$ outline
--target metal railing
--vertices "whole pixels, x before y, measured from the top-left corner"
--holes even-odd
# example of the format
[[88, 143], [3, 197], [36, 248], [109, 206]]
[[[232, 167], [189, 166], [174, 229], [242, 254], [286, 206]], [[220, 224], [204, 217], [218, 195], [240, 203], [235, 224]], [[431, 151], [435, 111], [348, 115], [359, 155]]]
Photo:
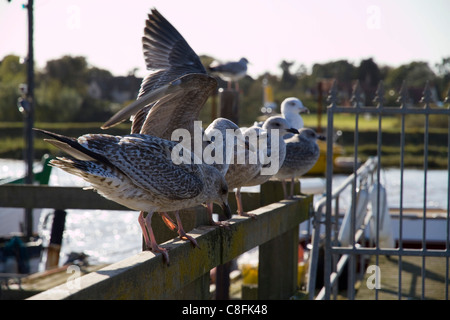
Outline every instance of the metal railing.
[[[403, 299], [402, 288], [402, 256], [417, 256], [422, 258], [420, 271], [421, 281], [421, 293], [420, 298], [425, 299], [426, 259], [428, 257], [442, 257], [445, 261], [444, 291], [441, 296], [445, 299], [449, 299], [450, 220], [450, 200], [447, 194], [445, 249], [427, 249], [427, 184], [430, 143], [430, 115], [441, 115], [450, 119], [450, 108], [432, 106], [431, 90], [427, 82], [421, 101], [424, 107], [412, 107], [409, 102], [408, 91], [404, 82], [399, 97], [400, 107], [384, 106], [384, 85], [380, 82], [374, 101], [378, 104], [374, 107], [367, 107], [362, 104], [363, 94], [359, 82], [355, 85], [352, 98], [353, 107], [338, 107], [338, 93], [335, 81], [329, 94], [327, 137], [327, 150], [332, 150], [334, 124], [333, 115], [341, 113], [355, 115], [354, 146], [354, 174], [350, 175], [338, 188], [333, 189], [333, 152], [327, 152], [327, 177], [326, 194], [331, 196], [325, 197], [316, 204], [313, 222], [312, 247], [308, 286], [310, 300], [314, 298], [317, 278], [320, 235], [321, 226], [325, 226], [324, 247], [324, 285], [315, 299], [330, 299], [332, 294], [336, 297], [337, 280], [347, 266], [348, 285], [347, 294], [349, 299], [355, 299], [355, 286], [358, 258], [375, 257], [375, 266], [379, 267], [379, 256], [398, 256], [398, 299]], [[421, 248], [405, 248], [403, 242], [404, 215], [405, 139], [406, 135], [405, 124], [407, 115], [424, 115], [423, 140], [423, 194]], [[383, 192], [380, 180], [383, 138], [382, 126], [383, 116], [396, 115], [400, 118], [400, 143], [399, 147], [400, 163], [400, 187], [398, 245], [380, 245], [380, 224], [383, 218], [381, 206]], [[378, 116], [377, 154], [358, 169], [359, 143], [359, 117], [364, 114]], [[338, 232], [344, 227], [339, 225], [339, 201], [343, 191], [351, 186], [351, 205], [348, 213], [350, 236], [346, 242], [339, 238]], [[358, 211], [367, 204], [360, 197], [360, 193], [370, 187], [375, 188], [376, 208], [364, 211], [362, 217]], [[374, 222], [375, 228], [370, 237], [375, 240], [368, 243], [362, 237], [370, 221]], [[442, 157], [447, 157], [447, 168], [450, 168], [450, 130], [448, 136], [447, 156], [443, 153]], [[442, 186], [450, 191], [450, 175], [447, 170], [447, 186]], [[375, 299], [378, 299], [379, 287], [375, 287]], [[450, 102], [448, 96], [444, 103]]]
[[[376, 158], [371, 158], [358, 169], [356, 174], [349, 175], [338, 187], [334, 189], [331, 195], [331, 199], [334, 203], [333, 225], [334, 229], [334, 243], [338, 243], [338, 233], [340, 206], [340, 199], [343, 192], [350, 188], [357, 194], [360, 185], [365, 184], [369, 181], [373, 183], [373, 176], [376, 172], [378, 165]], [[307, 290], [310, 299], [314, 299], [314, 289], [316, 285], [317, 270], [320, 246], [320, 225], [324, 223], [323, 217], [325, 216], [327, 205], [327, 197], [324, 197], [315, 203], [315, 214], [313, 222], [314, 226], [312, 233], [312, 245]], [[350, 229], [353, 231], [355, 242], [360, 240], [368, 223], [372, 216], [369, 211], [364, 218], [364, 221], [360, 227], [356, 229], [355, 220], [357, 219], [352, 219]], [[331, 286], [333, 286], [337, 278], [342, 272], [345, 265], [349, 259], [349, 255], [345, 253], [337, 263], [337, 267], [331, 276]], [[323, 288], [317, 296], [317, 299], [322, 299], [324, 294]], [[355, 195], [354, 199], [358, 198]]]

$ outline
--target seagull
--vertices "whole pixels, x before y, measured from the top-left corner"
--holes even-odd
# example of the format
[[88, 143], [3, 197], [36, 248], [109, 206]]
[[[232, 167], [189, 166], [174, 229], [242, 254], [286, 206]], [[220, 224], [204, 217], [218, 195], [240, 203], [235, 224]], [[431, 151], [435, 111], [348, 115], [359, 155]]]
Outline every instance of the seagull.
[[[320, 152], [317, 143], [317, 139], [321, 140], [325, 140], [325, 137], [316, 133], [313, 129], [307, 128], [301, 128], [299, 133], [290, 138], [285, 140], [286, 144], [286, 155], [283, 164], [278, 172], [274, 177], [282, 182], [285, 199], [293, 198], [294, 179], [303, 175], [309, 171], [314, 166], [318, 159]], [[291, 183], [290, 196], [287, 195], [286, 184], [286, 179], [290, 179]]]
[[[203, 163], [195, 164], [195, 154], [189, 153], [192, 163], [174, 164], [172, 151], [179, 143], [148, 135], [134, 134], [122, 136], [115, 136], [104, 134], [86, 134], [76, 139], [47, 131], [34, 129], [51, 137], [45, 140], [67, 153], [74, 158], [60, 157], [50, 162], [52, 166], [60, 168], [67, 172], [78, 176], [90, 183], [93, 189], [106, 198], [140, 212], [138, 220], [141, 227], [146, 245], [155, 253], [162, 253], [165, 261], [169, 262], [167, 250], [159, 246], [156, 242], [151, 225], [151, 218], [154, 212], [162, 212], [175, 211], [194, 206], [207, 202], [214, 202], [221, 205], [227, 218], [231, 218], [231, 213], [228, 204], [228, 186], [222, 174], [215, 167]], [[189, 150], [183, 149], [183, 154]], [[145, 217], [144, 212], [148, 213]]]
[[[267, 139], [267, 150], [262, 150], [263, 158], [259, 160], [262, 162], [261, 170], [253, 177], [246, 182], [243, 186], [252, 186], [259, 185], [267, 181], [278, 172], [284, 162], [286, 154], [286, 144], [283, 137], [286, 133], [298, 133], [298, 130], [294, 128], [290, 128], [288, 122], [283, 117], [277, 116], [272, 116], [265, 120], [262, 129], [259, 139]], [[278, 141], [273, 143], [279, 147], [275, 150], [271, 149], [274, 130], [278, 130]], [[273, 164], [271, 157], [276, 157], [276, 158]], [[277, 165], [275, 168], [271, 168], [273, 165]], [[271, 170], [266, 170], [270, 168], [273, 169]]]
[[[269, 180], [279, 169], [282, 165], [284, 161], [286, 153], [286, 146], [282, 135], [288, 133], [299, 133], [295, 128], [290, 128], [288, 122], [283, 117], [277, 116], [272, 116], [265, 121], [262, 128], [255, 126], [249, 128], [244, 131], [244, 136], [251, 137], [252, 133], [256, 137], [259, 154], [263, 157], [257, 157], [257, 164], [244, 165], [236, 164], [230, 165], [229, 170], [225, 176], [230, 188], [237, 188], [235, 194], [239, 215], [253, 217], [255, 216], [244, 212], [240, 191], [241, 187], [246, 186], [252, 186], [259, 185]], [[279, 149], [272, 150], [272, 139], [275, 138], [274, 134], [274, 130], [278, 130], [278, 141], [274, 141], [274, 145]], [[276, 165], [275, 169], [270, 167]]]
[[[224, 118], [217, 118], [203, 131], [201, 127], [197, 128], [198, 132], [202, 131], [203, 135], [199, 137], [201, 145], [198, 151], [193, 140], [187, 143], [188, 150], [193, 146], [196, 159], [214, 167], [224, 176], [228, 170], [230, 161], [227, 151], [240, 146], [244, 146], [245, 142], [241, 137], [237, 136], [235, 141], [234, 136], [228, 137], [227, 132], [229, 129], [233, 132], [240, 129], [235, 123], [228, 119]], [[179, 210], [174, 212], [177, 221], [176, 225], [173, 220], [168, 216], [167, 212], [159, 212], [165, 224], [173, 231], [177, 231], [181, 239], [188, 240], [196, 247], [198, 247], [197, 241], [185, 233], [179, 214]], [[210, 225], [217, 226], [226, 226], [229, 224], [224, 221], [215, 222], [213, 219], [213, 203], [207, 202], [205, 205], [207, 209], [208, 219]], [[217, 139], [217, 144], [214, 143]]]
[[[204, 134], [206, 138], [206, 146], [203, 147], [203, 161], [213, 166], [218, 169], [228, 182], [227, 178], [229, 169], [235, 167], [232, 165], [236, 163], [237, 151], [244, 150], [248, 150], [248, 144], [244, 139], [243, 135], [239, 134], [240, 130], [236, 124], [230, 120], [225, 118], [217, 118], [205, 129]], [[216, 222], [213, 219], [213, 203], [206, 203], [209, 222], [211, 225], [222, 226], [227, 226], [227, 223], [222, 221]], [[222, 150], [213, 149], [213, 150], [209, 149], [209, 145], [217, 140], [218, 138], [222, 139]], [[222, 154], [218, 158], [216, 157], [221, 150]], [[233, 155], [228, 151], [234, 150]], [[233, 163], [231, 160], [231, 156], [234, 156]], [[209, 152], [206, 151], [211, 151], [215, 154], [213, 155]]]
[[[174, 131], [178, 129], [186, 129], [194, 139], [195, 134], [195, 121], [199, 119], [199, 114], [207, 99], [217, 89], [217, 80], [208, 75], [198, 56], [178, 31], [156, 9], [152, 9], [147, 19], [142, 40], [144, 57], [149, 74], [144, 78], [136, 101], [125, 107], [108, 120], [102, 127], [104, 130], [130, 118], [132, 119], [131, 133], [146, 134], [170, 140]], [[212, 142], [207, 139], [208, 132], [214, 129], [222, 131], [222, 136], [225, 137], [223, 130], [237, 128], [231, 121], [223, 118], [210, 124], [205, 132], [202, 144], [202, 151]], [[170, 229], [174, 230], [177, 228], [166, 212], [161, 212], [162, 219]], [[206, 205], [210, 223], [214, 225], [222, 225], [212, 221], [212, 204]], [[217, 168], [224, 174], [228, 168], [227, 164], [212, 163]], [[174, 212], [177, 219], [179, 234], [182, 227], [178, 212]], [[194, 147], [194, 140], [192, 139], [190, 147]], [[187, 238], [196, 246], [192, 238]]]
[[[283, 100], [281, 104], [281, 113], [279, 115], [284, 117], [288, 122], [290, 127], [294, 128], [298, 130], [304, 127], [304, 123], [303, 119], [300, 114], [303, 113], [308, 113], [310, 112], [308, 108], [304, 106], [302, 102], [298, 98], [294, 97], [290, 97]], [[262, 127], [264, 121], [255, 121], [254, 126]], [[293, 133], [289, 133], [284, 136], [284, 138], [288, 138], [293, 136]]]
[[137, 100], [125, 107], [114, 115], [102, 125], [101, 129], [108, 129], [130, 118], [132, 119], [132, 126], [131, 133], [149, 134], [169, 140], [173, 131], [179, 128], [185, 128], [193, 134], [193, 122], [199, 118], [200, 111], [208, 98], [217, 89], [217, 80], [208, 75], [198, 56], [189, 45], [183, 37], [156, 9], [152, 9], [147, 19], [142, 40], [144, 58], [149, 73], [142, 81]]
[[[290, 97], [283, 100], [281, 104], [281, 113], [288, 122], [291, 128], [295, 128], [299, 130], [304, 127], [304, 123], [303, 119], [300, 114], [303, 113], [309, 113], [309, 109], [304, 106], [301, 100], [294, 97]], [[288, 138], [292, 136], [292, 134], [289, 134], [284, 137]]]
[[242, 186], [249, 178], [254, 176], [260, 172], [262, 164], [258, 159], [258, 155], [256, 151], [258, 150], [258, 140], [260, 128], [255, 129], [251, 127], [242, 131], [242, 136], [249, 139], [242, 149], [237, 148], [239, 145], [234, 148], [233, 161], [229, 166], [225, 176], [227, 182], [230, 190], [236, 189], [235, 194], [238, 215], [243, 216], [251, 217], [255, 218], [255, 215], [245, 213], [243, 209], [240, 190]]
[[238, 80], [242, 79], [247, 73], [247, 65], [249, 62], [244, 56], [238, 61], [229, 62], [222, 64], [214, 63], [210, 65], [208, 69], [211, 73], [216, 74], [221, 78], [227, 82], [228, 89], [231, 89], [231, 82], [235, 82], [235, 90], [239, 92]]
[[[225, 176], [229, 168], [232, 154], [228, 153], [227, 151], [246, 148], [246, 143], [242, 135], [240, 135], [240, 129], [235, 123], [228, 119], [224, 118], [216, 118], [204, 131], [204, 139], [203, 156], [205, 162], [214, 166]], [[221, 139], [222, 150], [216, 150], [211, 148], [207, 149], [209, 146], [219, 138]]]

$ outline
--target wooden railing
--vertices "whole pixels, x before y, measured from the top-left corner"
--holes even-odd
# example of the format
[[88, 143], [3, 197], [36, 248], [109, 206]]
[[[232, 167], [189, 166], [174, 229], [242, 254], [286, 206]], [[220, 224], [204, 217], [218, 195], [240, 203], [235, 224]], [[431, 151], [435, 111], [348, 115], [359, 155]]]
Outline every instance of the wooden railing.
[[[312, 205], [312, 196], [297, 196], [292, 200], [282, 200], [281, 186], [275, 182], [270, 182], [261, 186], [261, 193], [243, 193], [243, 199], [246, 209], [257, 215], [256, 219], [233, 216], [229, 228], [207, 226], [205, 208], [198, 207], [188, 210], [181, 215], [185, 228], [196, 240], [200, 248], [193, 248], [191, 244], [174, 237], [174, 233], [168, 231], [156, 214], [152, 222], [158, 242], [169, 249], [170, 265], [164, 265], [161, 254], [155, 255], [147, 250], [136, 255], [74, 280], [38, 294], [29, 299], [209, 299], [210, 269], [228, 262], [254, 247], [259, 246], [259, 261], [257, 298], [262, 299], [287, 299], [295, 293], [297, 282], [298, 246], [299, 224], [308, 218]], [[64, 187], [17, 185], [0, 185], [0, 207], [127, 210], [122, 206], [103, 198], [94, 192], [75, 187]], [[236, 206], [233, 194], [229, 194], [232, 211]]]

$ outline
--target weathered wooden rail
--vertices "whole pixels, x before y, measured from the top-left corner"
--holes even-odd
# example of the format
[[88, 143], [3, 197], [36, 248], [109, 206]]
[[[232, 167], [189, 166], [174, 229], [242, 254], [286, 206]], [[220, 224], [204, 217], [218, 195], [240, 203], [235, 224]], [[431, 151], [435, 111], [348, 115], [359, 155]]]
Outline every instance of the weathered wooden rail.
[[[283, 197], [279, 183], [270, 182], [263, 185], [260, 193], [243, 193], [243, 199], [246, 207], [257, 215], [257, 219], [245, 218], [234, 215], [228, 228], [206, 226], [206, 213], [204, 208], [199, 207], [188, 210], [182, 214], [183, 224], [189, 232], [196, 240], [200, 248], [193, 248], [189, 242], [182, 241], [171, 232], [162, 233], [166, 228], [156, 214], [152, 223], [162, 245], [169, 249], [170, 266], [163, 264], [162, 256], [146, 251], [79, 278], [70, 283], [63, 284], [29, 298], [32, 299], [209, 299], [210, 270], [231, 260], [254, 247], [259, 246], [259, 266], [258, 299], [287, 299], [295, 293], [297, 280], [298, 242], [298, 228], [300, 223], [308, 218], [312, 203], [312, 196], [296, 196], [294, 200], [278, 200]], [[124, 207], [108, 200], [91, 191], [85, 191], [80, 188], [20, 185], [0, 186], [0, 207], [127, 210]], [[234, 194], [230, 194], [230, 206], [235, 208]]]

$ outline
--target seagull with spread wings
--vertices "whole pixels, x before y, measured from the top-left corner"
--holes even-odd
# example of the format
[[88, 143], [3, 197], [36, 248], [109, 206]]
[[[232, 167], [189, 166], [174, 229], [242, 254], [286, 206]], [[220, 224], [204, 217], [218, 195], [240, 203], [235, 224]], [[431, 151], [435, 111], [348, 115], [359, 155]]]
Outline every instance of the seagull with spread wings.
[[[150, 72], [143, 80], [137, 100], [121, 110], [108, 120], [101, 128], [106, 129], [130, 118], [132, 119], [131, 133], [146, 134], [170, 140], [175, 129], [186, 129], [194, 139], [195, 135], [195, 121], [199, 119], [199, 113], [210, 95], [218, 88], [216, 79], [208, 75], [199, 58], [182, 36], [156, 9], [152, 9], [147, 19], [142, 40], [144, 57], [147, 68]], [[237, 125], [226, 119], [221, 119], [210, 124], [206, 131], [216, 129], [220, 131], [225, 138], [225, 129], [236, 129]], [[173, 230], [177, 228], [166, 212], [161, 212], [162, 217], [167, 226]], [[213, 163], [225, 175], [228, 168], [227, 164]], [[212, 218], [212, 206], [207, 204], [207, 210], [210, 222], [214, 224]], [[203, 138], [202, 143], [204, 149], [211, 142], [207, 138]], [[182, 228], [177, 210], [175, 214], [179, 228]], [[192, 238], [188, 238], [192, 243], [196, 245]], [[231, 142], [224, 141], [223, 146]], [[190, 145], [194, 146], [194, 140]]]

